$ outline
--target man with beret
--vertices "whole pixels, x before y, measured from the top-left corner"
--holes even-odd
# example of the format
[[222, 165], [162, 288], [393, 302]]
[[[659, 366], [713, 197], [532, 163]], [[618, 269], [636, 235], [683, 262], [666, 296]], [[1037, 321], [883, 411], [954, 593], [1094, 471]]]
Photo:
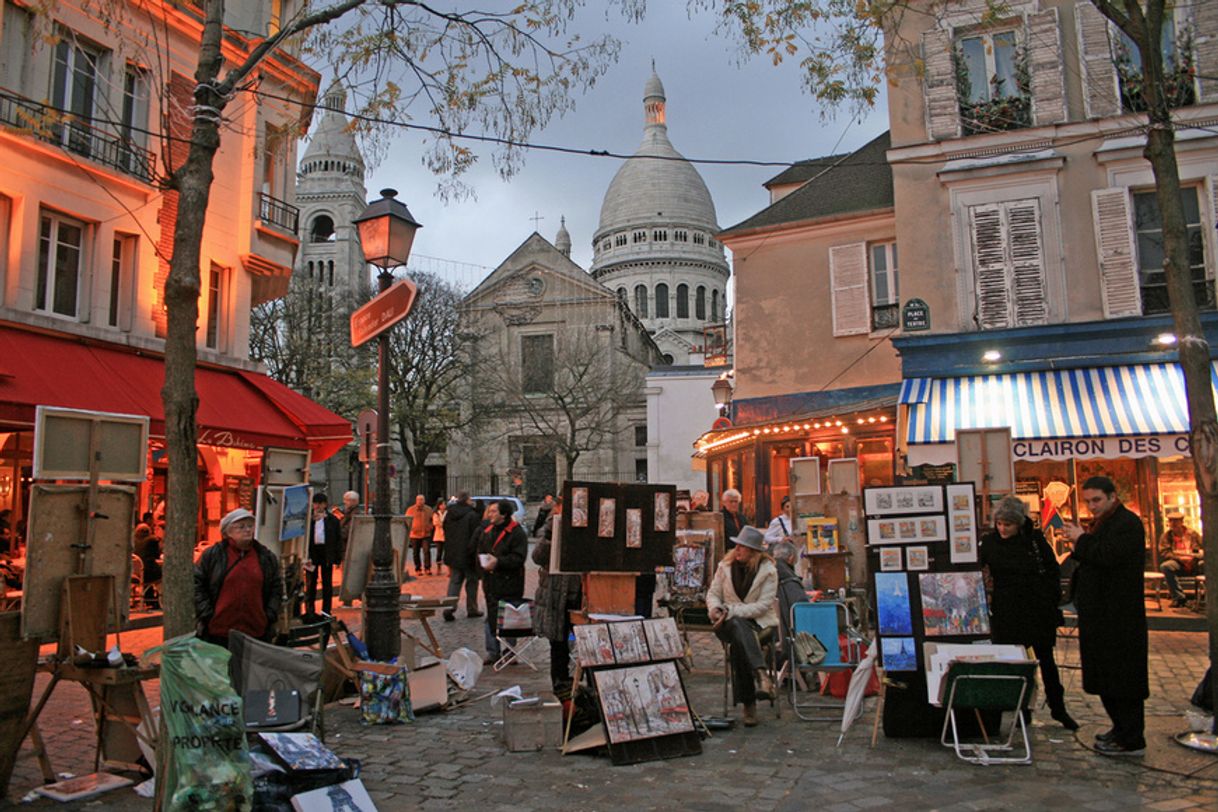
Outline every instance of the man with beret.
[[222, 539], [204, 552], [195, 567], [194, 582], [197, 634], [202, 639], [227, 648], [229, 632], [236, 630], [262, 640], [271, 640], [280, 608], [282, 584], [280, 564], [275, 554], [254, 539], [254, 515], [244, 508], [237, 508], [223, 517], [220, 523]]

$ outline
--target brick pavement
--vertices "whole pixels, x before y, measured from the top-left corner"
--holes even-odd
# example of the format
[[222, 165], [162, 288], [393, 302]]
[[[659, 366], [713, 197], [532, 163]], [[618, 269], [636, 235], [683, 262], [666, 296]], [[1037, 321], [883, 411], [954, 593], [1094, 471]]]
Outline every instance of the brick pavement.
[[[1096, 755], [1084, 746], [1106, 718], [1095, 698], [1081, 694], [1077, 672], [1066, 672], [1069, 709], [1084, 726], [1077, 737], [1056, 726], [1042, 710], [1032, 725], [1034, 765], [984, 768], [962, 763], [934, 740], [887, 740], [869, 749], [871, 703], [840, 749], [836, 747], [838, 724], [801, 722], [787, 709], [780, 721], [762, 704], [759, 728], [715, 732], [700, 756], [616, 768], [603, 756], [505, 752], [498, 716], [484, 700], [450, 712], [424, 714], [412, 725], [363, 728], [349, 706], [327, 707], [328, 744], [342, 756], [361, 759], [365, 784], [382, 810], [443, 809], [583, 809], [802, 810], [813, 806], [830, 811], [896, 807], [970, 810], [1018, 807], [1035, 809], [1068, 805], [1091, 810], [1142, 808], [1165, 810], [1218, 808], [1218, 759], [1186, 751], [1170, 741], [1206, 661], [1206, 635], [1181, 632], [1154, 632], [1151, 636], [1151, 698], [1147, 705], [1150, 749], [1145, 760], [1113, 760]], [[92, 741], [87, 698], [76, 685], [60, 689], [41, 726], [58, 770], [79, 774], [91, 770]], [[698, 673], [685, 678], [694, 709], [717, 715], [722, 711], [722, 660], [719, 646], [709, 635], [694, 635]], [[475, 694], [520, 683], [528, 692], [549, 688], [543, 654], [539, 672], [516, 666], [497, 674], [485, 670]], [[433, 624], [446, 651], [463, 644], [482, 654], [482, 623], [459, 616], [457, 622]], [[127, 789], [66, 808], [117, 810], [151, 808]], [[20, 759], [8, 795], [14, 802], [40, 781], [33, 758]], [[138, 651], [159, 642], [159, 629], [126, 634], [125, 648]], [[443, 591], [443, 579], [436, 577], [413, 582], [406, 591], [433, 596]], [[1068, 640], [1058, 652], [1063, 663], [1076, 662], [1077, 652]], [[33, 808], [63, 807], [44, 799], [28, 804]], [[357, 621], [357, 611], [343, 609], [344, 618]]]

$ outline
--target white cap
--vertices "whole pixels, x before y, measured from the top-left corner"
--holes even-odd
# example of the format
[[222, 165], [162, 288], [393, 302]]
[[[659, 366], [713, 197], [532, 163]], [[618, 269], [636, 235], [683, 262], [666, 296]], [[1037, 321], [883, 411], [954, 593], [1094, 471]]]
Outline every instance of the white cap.
[[230, 526], [236, 522], [248, 519], [254, 521], [255, 517], [250, 511], [244, 508], [237, 508], [224, 516], [220, 522], [220, 530], [222, 536], [227, 536], [227, 531]]

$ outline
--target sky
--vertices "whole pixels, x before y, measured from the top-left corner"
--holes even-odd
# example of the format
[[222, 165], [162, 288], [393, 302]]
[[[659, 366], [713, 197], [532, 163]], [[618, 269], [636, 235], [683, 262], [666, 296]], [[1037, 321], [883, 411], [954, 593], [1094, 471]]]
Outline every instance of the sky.
[[[706, 12], [689, 17], [684, 2], [653, 2], [644, 21], [630, 24], [619, 16], [606, 17], [599, 3], [591, 3], [572, 28], [587, 33], [610, 32], [622, 42], [620, 57], [592, 91], [575, 99], [575, 109], [530, 137], [535, 142], [632, 154], [640, 143], [643, 130], [642, 92], [653, 60], [666, 91], [668, 135], [676, 149], [687, 158], [742, 159], [788, 162], [858, 148], [887, 128], [884, 101], [864, 119], [852, 121], [848, 110], [822, 122], [815, 100], [802, 90], [796, 65], [789, 61], [775, 68], [765, 57], [742, 63], [736, 42], [714, 32], [716, 17]], [[422, 136], [411, 133], [396, 136], [383, 160], [373, 168], [366, 183], [370, 200], [383, 188], [394, 187], [423, 227], [414, 241], [412, 267], [436, 272], [470, 289], [536, 230], [552, 242], [564, 216], [573, 242], [572, 259], [587, 270], [592, 258], [591, 242], [603, 197], [622, 160], [531, 151], [520, 172], [505, 182], [497, 175], [486, 152], [464, 181], [475, 189], [475, 199], [443, 202], [435, 192], [438, 180], [420, 162], [424, 151]], [[710, 190], [721, 229], [737, 223], [765, 207], [769, 196], [761, 184], [782, 167], [696, 166]]]

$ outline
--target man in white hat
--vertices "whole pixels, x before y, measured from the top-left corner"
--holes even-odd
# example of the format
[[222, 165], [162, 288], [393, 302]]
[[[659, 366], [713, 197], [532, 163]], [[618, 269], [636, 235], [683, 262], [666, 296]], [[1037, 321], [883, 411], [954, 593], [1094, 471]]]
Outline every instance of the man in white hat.
[[271, 640], [280, 608], [282, 583], [281, 566], [275, 554], [254, 539], [254, 514], [243, 508], [237, 508], [223, 517], [220, 523], [222, 539], [204, 552], [195, 567], [194, 577], [197, 635], [204, 640], [227, 647], [229, 632], [236, 630], [262, 640]]

